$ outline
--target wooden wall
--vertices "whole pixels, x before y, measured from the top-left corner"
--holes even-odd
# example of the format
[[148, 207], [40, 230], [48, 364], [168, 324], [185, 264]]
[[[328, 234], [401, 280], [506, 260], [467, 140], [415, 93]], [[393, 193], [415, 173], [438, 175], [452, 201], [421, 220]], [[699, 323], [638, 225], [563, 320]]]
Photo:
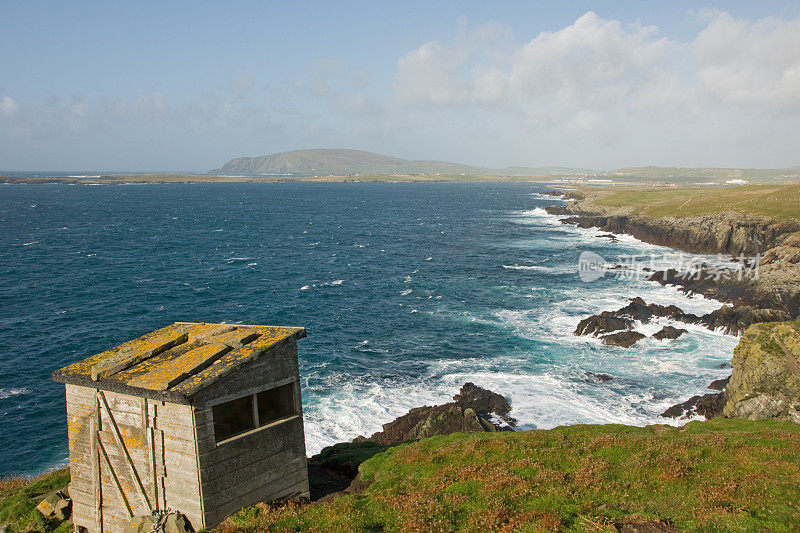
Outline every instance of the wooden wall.
[[[125, 452], [117, 443], [113, 424], [101, 401], [97, 402], [96, 389], [67, 384], [66, 391], [74, 524], [87, 528], [92, 533], [96, 532], [96, 493], [101, 495], [102, 529], [111, 532], [122, 531], [124, 522], [128, 519], [125, 502], [120, 495], [119, 485], [134, 515], [149, 514], [151, 508], [172, 508], [184, 513], [195, 528], [203, 527], [203, 511], [200, 496], [193, 415], [191, 406], [167, 403], [101, 390], [125, 447]], [[98, 406], [100, 423], [99, 441], [113, 468], [108, 467], [92, 438], [92, 430], [96, 425]], [[99, 464], [99, 486], [95, 480], [95, 473]], [[135, 467], [136, 475], [132, 473], [130, 463]], [[140, 481], [144, 494], [139, 487]]]
[[[304, 434], [300, 396], [296, 343], [290, 343], [271, 352], [199, 393], [195, 400], [195, 417], [203, 502], [207, 526], [213, 526], [230, 514], [247, 505], [293, 495], [309, 495]], [[215, 443], [212, 413], [212, 405], [288, 383], [294, 383], [297, 416], [289, 420], [257, 429], [219, 444]]]

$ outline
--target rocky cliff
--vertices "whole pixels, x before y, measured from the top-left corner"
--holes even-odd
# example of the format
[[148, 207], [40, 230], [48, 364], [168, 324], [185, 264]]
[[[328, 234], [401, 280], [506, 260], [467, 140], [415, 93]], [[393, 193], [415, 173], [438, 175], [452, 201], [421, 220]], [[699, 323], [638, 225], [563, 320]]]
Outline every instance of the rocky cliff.
[[649, 217], [641, 215], [626, 207], [609, 207], [596, 203], [598, 192], [569, 191], [564, 195], [572, 201], [564, 206], [553, 206], [547, 209], [551, 214], [570, 215], [561, 222], [575, 224], [581, 227], [594, 227], [614, 233], [625, 233], [649, 243], [697, 253], [722, 254], [737, 257], [741, 255], [752, 257], [760, 256], [749, 277], [732, 275], [719, 278], [702, 269], [697, 276], [684, 276], [680, 273], [668, 270], [651, 274], [650, 279], [659, 283], [675, 285], [690, 293], [698, 293], [740, 306], [784, 312], [773, 319], [784, 319], [800, 317], [800, 222], [796, 220], [777, 220], [772, 218], [728, 212], [699, 216], [675, 217]]
[[735, 350], [732, 361], [733, 371], [724, 395], [723, 416], [752, 419], [779, 418], [800, 422], [800, 320], [788, 322], [779, 322], [754, 324], [747, 329]]

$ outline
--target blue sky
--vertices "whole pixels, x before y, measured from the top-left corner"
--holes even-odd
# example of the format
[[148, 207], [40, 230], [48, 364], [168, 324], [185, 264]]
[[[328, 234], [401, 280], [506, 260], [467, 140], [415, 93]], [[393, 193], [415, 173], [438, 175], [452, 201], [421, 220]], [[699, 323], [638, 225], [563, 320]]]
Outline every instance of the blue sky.
[[412, 159], [437, 159], [497, 167], [558, 165], [606, 168], [650, 164], [690, 166], [776, 167], [800, 165], [800, 6], [795, 2], [415, 2], [284, 3], [248, 2], [18, 2], [0, 5], [0, 170], [203, 170], [219, 166], [232, 157], [315, 147], [364, 149]]

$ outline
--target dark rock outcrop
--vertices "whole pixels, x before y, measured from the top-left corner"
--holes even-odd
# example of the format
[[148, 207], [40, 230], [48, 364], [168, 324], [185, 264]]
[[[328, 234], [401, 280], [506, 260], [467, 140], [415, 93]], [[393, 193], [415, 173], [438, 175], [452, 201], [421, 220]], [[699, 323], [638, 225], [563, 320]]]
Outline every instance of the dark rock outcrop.
[[580, 321], [574, 333], [576, 335], [596, 335], [631, 329], [636, 320], [645, 323], [654, 317], [666, 317], [678, 320], [695, 320], [699, 317], [685, 314], [681, 309], [674, 305], [664, 306], [657, 304], [648, 304], [640, 297], [635, 297], [625, 306], [615, 311], [604, 311], [599, 314], [588, 317]]
[[704, 416], [707, 420], [712, 418], [721, 414], [724, 404], [724, 393], [710, 393], [712, 394], [697, 395], [682, 403], [674, 405], [663, 412], [660, 416], [671, 418], [688, 418], [694, 415]]
[[715, 380], [710, 383], [707, 388], [712, 390], [721, 391], [725, 390], [730, 380], [730, 376], [726, 377], [728, 378], [723, 378]]
[[604, 383], [612, 380], [614, 378], [608, 374], [602, 373], [597, 373], [586, 371], [584, 380], [590, 383]]
[[347, 491], [357, 477], [360, 464], [374, 455], [386, 450], [387, 446], [369, 441], [345, 442], [326, 447], [308, 460], [309, 484], [311, 500], [315, 501], [330, 495]]
[[609, 333], [615, 331], [631, 329], [634, 321], [628, 318], [615, 316], [614, 312], [604, 311], [598, 315], [594, 315], [580, 321], [574, 333], [576, 335], [595, 335]]
[[677, 328], [670, 326], [665, 326], [659, 331], [652, 335], [652, 337], [659, 340], [672, 339], [676, 339], [682, 335], [682, 334], [687, 333], [686, 329]]
[[339, 443], [325, 448], [318, 454], [309, 459], [308, 464], [311, 499], [325, 501], [337, 495], [358, 492], [366, 486], [358, 477], [358, 468], [362, 462], [396, 444], [422, 438], [459, 432], [510, 431], [516, 424], [516, 420], [508, 415], [512, 407], [504, 397], [467, 381], [453, 398], [453, 402], [435, 406], [425, 406], [412, 409], [406, 414], [382, 426], [383, 430], [368, 437], [361, 436], [348, 443]]
[[740, 334], [752, 324], [763, 322], [782, 321], [790, 320], [787, 312], [771, 309], [758, 309], [748, 306], [744, 306], [732, 307], [725, 305], [714, 311], [701, 317], [700, 323], [712, 330], [720, 328], [726, 333], [736, 335]]
[[602, 343], [606, 345], [611, 345], [623, 347], [630, 347], [643, 338], [645, 338], [645, 335], [634, 331], [624, 331], [601, 336]]
[[436, 406], [425, 406], [412, 409], [406, 414], [384, 425], [382, 430], [367, 438], [360, 436], [359, 441], [368, 440], [386, 446], [436, 435], [446, 435], [459, 432], [475, 432], [512, 430], [516, 425], [516, 420], [508, 415], [511, 409], [509, 403], [500, 395], [467, 382], [454, 397], [454, 402]]

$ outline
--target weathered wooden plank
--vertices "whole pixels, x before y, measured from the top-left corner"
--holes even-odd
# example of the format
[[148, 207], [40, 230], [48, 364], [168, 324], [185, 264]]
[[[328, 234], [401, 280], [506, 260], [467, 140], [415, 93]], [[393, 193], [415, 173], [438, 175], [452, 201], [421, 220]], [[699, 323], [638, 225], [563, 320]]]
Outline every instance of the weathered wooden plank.
[[190, 339], [192, 342], [199, 341], [205, 341], [213, 337], [229, 332], [237, 330], [237, 325], [227, 324], [206, 324], [205, 327], [197, 329], [190, 334]]
[[100, 454], [109, 470], [109, 474], [117, 491], [117, 493], [125, 508], [130, 518], [134, 516], [122, 485], [106, 452], [102, 443], [103, 442], [99, 442], [98, 447]]
[[128, 382], [130, 386], [138, 387], [153, 390], [166, 390], [195, 373], [207, 367], [226, 353], [232, 350], [232, 347], [221, 343], [213, 343], [199, 346], [168, 362], [160, 365], [151, 370], [147, 373]]
[[273, 469], [264, 473], [247, 478], [242, 478], [234, 485], [228, 485], [228, 489], [221, 488], [218, 483], [214, 492], [206, 492], [204, 483], [204, 493], [207, 498], [212, 498], [221, 505], [227, 502], [249, 494], [258, 488], [284, 478], [297, 472], [302, 472], [307, 478], [307, 470], [305, 470], [305, 461], [300, 458], [296, 458], [285, 463], [281, 469]]
[[91, 366], [91, 378], [95, 381], [107, 378], [116, 373], [126, 369], [182, 343], [188, 342], [188, 334], [176, 332], [166, 336], [126, 346], [114, 354]]
[[263, 485], [253, 488], [245, 493], [236, 492], [234, 496], [224, 501], [210, 499], [209, 503], [212, 507], [207, 507], [206, 511], [208, 518], [207, 528], [219, 523], [231, 514], [248, 505], [252, 505], [261, 501], [278, 499], [300, 491], [307, 486], [307, 473], [302, 470], [295, 470], [282, 477], [270, 480]]
[[[201, 409], [212, 402], [217, 402], [224, 398], [242, 397], [242, 391], [254, 389], [263, 390], [265, 384], [274, 383], [289, 378], [299, 379], [297, 363], [296, 343], [291, 344], [270, 351], [262, 355], [257, 359], [245, 364], [238, 370], [222, 377], [210, 385], [206, 383], [204, 388], [195, 394], [193, 403]], [[260, 339], [248, 345], [245, 349], [258, 343]], [[224, 364], [224, 357], [219, 364]]]
[[117, 443], [124, 455], [132, 477], [136, 483], [137, 488], [145, 504], [149, 511], [153, 510], [134, 464], [129, 455], [123, 439], [116, 425], [112, 414], [105, 400], [103, 392], [99, 390], [98, 395], [99, 402], [102, 408], [111, 421], [112, 433]]
[[284, 451], [240, 467], [225, 474], [213, 478], [203, 477], [203, 493], [209, 495], [223, 493], [233, 485], [237, 485], [243, 480], [248, 480], [264, 476], [271, 473], [285, 471], [288, 465], [298, 462], [305, 464], [305, 457], [300, 457], [293, 451]]
[[[203, 393], [203, 391], [226, 380], [227, 378], [245, 371], [255, 362], [274, 359], [270, 354], [278, 352], [286, 347], [295, 345], [297, 330], [290, 331], [292, 328], [280, 328], [284, 331], [276, 338], [274, 333], [268, 333], [269, 328], [262, 328], [258, 331], [263, 334], [252, 342], [223, 356], [218, 362], [192, 376], [174, 387], [173, 391], [191, 398]], [[278, 357], [274, 364], [288, 364], [290, 369], [293, 365], [296, 371], [296, 361], [282, 361], [283, 357]]]
[[300, 426], [297, 418], [279, 426], [267, 427], [236, 440], [228, 441], [199, 454], [201, 474], [205, 477], [207, 469], [211, 468], [224, 470], [229, 468], [233, 463], [227, 462], [235, 459], [242, 461], [255, 460], [278, 452], [283, 449], [291, 448], [297, 450], [301, 454], [305, 455], [303, 435], [299, 433]]

